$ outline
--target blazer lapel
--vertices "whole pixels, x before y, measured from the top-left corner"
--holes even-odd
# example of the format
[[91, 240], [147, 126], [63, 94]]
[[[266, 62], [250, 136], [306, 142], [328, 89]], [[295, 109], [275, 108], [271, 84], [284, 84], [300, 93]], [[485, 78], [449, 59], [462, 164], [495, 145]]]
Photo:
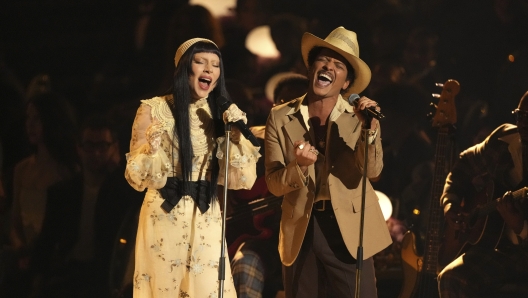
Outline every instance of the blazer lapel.
[[[360, 134], [356, 133], [361, 130], [360, 122], [356, 116], [348, 111], [344, 111], [336, 120], [335, 123], [337, 124], [338, 134], [350, 148], [354, 149], [358, 139]], [[331, 140], [327, 140], [328, 146], [331, 146], [332, 142]]]
[[[307, 141], [313, 144], [313, 141], [307, 128], [303, 122], [303, 120], [300, 109], [300, 104], [302, 101], [301, 99], [296, 109], [292, 109], [290, 113], [287, 114], [291, 121], [287, 123], [283, 126], [286, 135], [284, 137], [285, 141], [289, 140], [293, 147], [293, 143], [298, 140], [302, 140]], [[308, 173], [310, 178], [314, 183], [315, 179], [315, 170], [314, 165], [308, 166]], [[288, 156], [290, 156], [291, 160], [295, 159], [294, 152], [283, 152]], [[320, 158], [320, 156], [317, 157]]]
[[301, 139], [306, 141], [310, 141], [310, 138], [308, 130], [304, 126], [299, 119], [300, 115], [300, 111], [298, 114], [290, 115], [291, 121], [285, 124], [284, 127], [285, 130], [288, 138], [292, 144], [296, 141]]

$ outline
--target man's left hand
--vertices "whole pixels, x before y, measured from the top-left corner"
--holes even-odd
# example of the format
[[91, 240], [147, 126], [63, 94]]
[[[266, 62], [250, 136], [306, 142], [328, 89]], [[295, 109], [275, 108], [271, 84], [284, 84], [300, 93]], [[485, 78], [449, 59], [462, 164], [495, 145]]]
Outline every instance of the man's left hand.
[[[365, 123], [367, 119], [360, 111], [370, 107], [375, 107], [376, 110], [379, 111], [381, 110], [377, 102], [370, 99], [368, 97], [362, 96], [354, 107], [354, 111], [358, 118], [362, 123], [362, 127], [366, 127]], [[376, 118], [372, 117], [370, 125], [370, 129], [372, 130], [376, 130], [378, 126], [379, 122]]]

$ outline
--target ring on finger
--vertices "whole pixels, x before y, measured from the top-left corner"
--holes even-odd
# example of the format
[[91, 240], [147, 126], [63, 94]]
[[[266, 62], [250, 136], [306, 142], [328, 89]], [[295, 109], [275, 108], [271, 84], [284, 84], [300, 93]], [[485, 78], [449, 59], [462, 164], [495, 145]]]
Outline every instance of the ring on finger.
[[301, 150], [303, 150], [304, 146], [304, 143], [300, 143], [302, 144], [298, 145], [298, 148]]
[[317, 156], [319, 153], [317, 149], [313, 148], [309, 149], [311, 150], [308, 150]]

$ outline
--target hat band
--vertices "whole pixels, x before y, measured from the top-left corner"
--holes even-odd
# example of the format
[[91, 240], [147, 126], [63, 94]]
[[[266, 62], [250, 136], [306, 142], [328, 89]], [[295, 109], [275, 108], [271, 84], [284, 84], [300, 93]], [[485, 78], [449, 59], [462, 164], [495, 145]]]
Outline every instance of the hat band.
[[[331, 37], [334, 38], [338, 39], [342, 41], [348, 45], [353, 51], [356, 56], [358, 56], [357, 54], [359, 51], [357, 45], [349, 38], [345, 35], [335, 32]], [[331, 38], [330, 37], [330, 35], [328, 39], [327, 37], [327, 40]]]

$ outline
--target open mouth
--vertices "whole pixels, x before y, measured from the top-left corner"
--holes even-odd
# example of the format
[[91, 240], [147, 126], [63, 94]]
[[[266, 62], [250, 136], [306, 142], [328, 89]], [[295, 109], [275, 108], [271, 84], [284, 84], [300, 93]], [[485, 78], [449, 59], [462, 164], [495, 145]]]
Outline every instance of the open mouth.
[[319, 75], [317, 77], [317, 83], [322, 86], [324, 87], [329, 85], [333, 82], [333, 78], [329, 74], [325, 73], [319, 73]]
[[205, 77], [201, 77], [198, 79], [200, 88], [206, 90], [208, 89], [212, 82], [213, 81], [209, 78]]

